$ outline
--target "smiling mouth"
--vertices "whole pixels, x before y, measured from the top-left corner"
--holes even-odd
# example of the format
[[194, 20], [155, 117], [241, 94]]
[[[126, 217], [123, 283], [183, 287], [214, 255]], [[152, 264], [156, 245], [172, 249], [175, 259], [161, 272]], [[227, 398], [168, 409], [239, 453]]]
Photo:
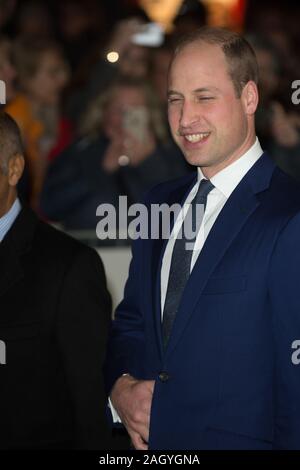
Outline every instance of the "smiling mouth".
[[210, 134], [210, 132], [205, 132], [207, 133], [199, 133], [191, 134], [187, 134], [183, 136], [188, 142], [192, 143], [196, 143], [201, 141], [208, 137]]

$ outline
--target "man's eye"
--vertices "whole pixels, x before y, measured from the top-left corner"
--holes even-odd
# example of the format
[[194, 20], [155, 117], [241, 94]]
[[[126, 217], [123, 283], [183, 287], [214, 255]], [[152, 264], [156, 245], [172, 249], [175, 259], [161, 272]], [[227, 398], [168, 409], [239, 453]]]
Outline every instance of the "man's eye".
[[200, 101], [204, 101], [211, 100], [214, 98], [210, 96], [200, 96], [202, 97], [198, 97], [197, 100]]
[[168, 101], [168, 103], [173, 104], [178, 103], [182, 101], [180, 98], [169, 98]]

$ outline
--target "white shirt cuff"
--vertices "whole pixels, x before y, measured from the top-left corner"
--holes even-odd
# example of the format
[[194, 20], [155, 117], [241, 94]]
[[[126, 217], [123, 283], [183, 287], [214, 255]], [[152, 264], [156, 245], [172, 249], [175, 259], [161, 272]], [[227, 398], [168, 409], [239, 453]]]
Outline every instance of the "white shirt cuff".
[[108, 407], [110, 408], [114, 424], [115, 423], [122, 423], [121, 419], [120, 418], [111, 401], [109, 397], [108, 402]]

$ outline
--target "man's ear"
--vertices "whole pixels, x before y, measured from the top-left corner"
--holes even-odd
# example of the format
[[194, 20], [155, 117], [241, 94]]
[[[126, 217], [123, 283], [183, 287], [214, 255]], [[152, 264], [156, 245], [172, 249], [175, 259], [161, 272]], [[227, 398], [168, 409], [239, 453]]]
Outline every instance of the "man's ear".
[[242, 96], [241, 96], [246, 114], [250, 115], [254, 114], [257, 108], [259, 99], [258, 90], [256, 83], [253, 81], [249, 81], [244, 87], [242, 92]]
[[24, 158], [21, 154], [17, 154], [9, 159], [8, 166], [8, 179], [9, 185], [15, 187], [18, 183], [23, 173], [25, 162], [24, 163]]

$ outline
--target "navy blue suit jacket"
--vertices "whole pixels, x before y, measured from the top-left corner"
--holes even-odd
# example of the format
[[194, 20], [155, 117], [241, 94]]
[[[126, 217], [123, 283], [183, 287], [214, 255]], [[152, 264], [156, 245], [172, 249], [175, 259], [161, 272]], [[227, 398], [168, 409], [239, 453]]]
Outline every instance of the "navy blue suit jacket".
[[[137, 240], [133, 247], [133, 257], [123, 300], [117, 310], [112, 326], [105, 369], [108, 395], [116, 379], [123, 373], [129, 373], [140, 379], [155, 379], [155, 385], [151, 413], [149, 449], [300, 449], [300, 366], [292, 360], [294, 341], [300, 339], [300, 192], [298, 184], [276, 167], [265, 153], [247, 173], [225, 204], [212, 229], [197, 260], [185, 289], [167, 349], [163, 351], [162, 340], [160, 300], [160, 273], [162, 259], [167, 240]], [[194, 175], [158, 186], [148, 194], [146, 204], [182, 202], [195, 182]]]

